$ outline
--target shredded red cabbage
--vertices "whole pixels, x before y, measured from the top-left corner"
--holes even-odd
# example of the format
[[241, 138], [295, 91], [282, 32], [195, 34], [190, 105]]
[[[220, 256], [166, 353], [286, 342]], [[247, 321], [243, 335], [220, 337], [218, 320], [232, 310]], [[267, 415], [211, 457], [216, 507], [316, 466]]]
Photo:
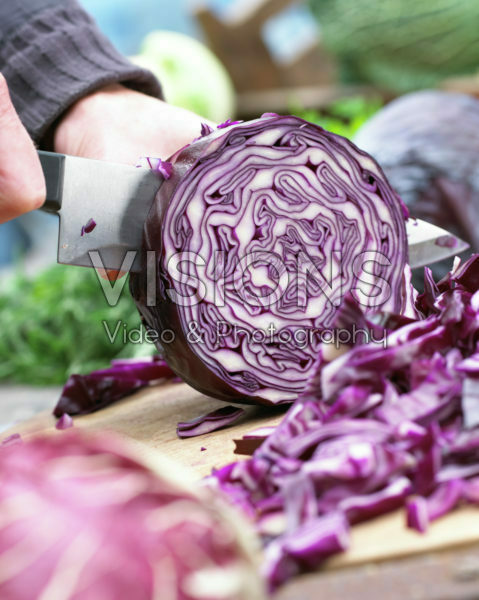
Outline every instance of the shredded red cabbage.
[[94, 220], [95, 219], [90, 218], [84, 226], [82, 226], [81, 230], [81, 234], [82, 238], [85, 234], [88, 234], [92, 232], [95, 228], [97, 224]]
[[242, 454], [251, 455], [276, 428], [268, 426], [256, 429], [242, 436], [242, 439], [234, 439], [235, 446], [234, 453], [237, 454]]
[[166, 180], [171, 177], [173, 167], [171, 163], [156, 157], [140, 157], [140, 158], [136, 166], [139, 167], [145, 167], [150, 169], [158, 173]]
[[185, 438], [199, 436], [208, 433], [227, 427], [238, 421], [244, 414], [245, 410], [234, 406], [226, 406], [186, 422], [179, 422], [177, 426], [177, 434], [179, 438]]
[[208, 135], [213, 132], [213, 128], [209, 125], [205, 123], [202, 123], [201, 126], [201, 136], [203, 137]]
[[56, 417], [61, 417], [65, 414], [72, 415], [88, 414], [104, 407], [148, 385], [152, 385], [166, 379], [173, 379], [176, 375], [168, 366], [163, 359], [158, 356], [149, 358], [113, 360], [109, 368], [95, 371], [87, 375], [74, 374], [70, 376], [63, 389], [59, 400], [53, 412]]
[[[342, 354], [330, 361], [321, 353], [304, 392], [273, 432], [266, 431], [263, 442], [248, 460], [229, 465], [215, 472], [208, 480], [210, 484], [220, 488], [254, 520], [266, 546], [265, 572], [272, 590], [295, 574], [316, 568], [325, 557], [347, 547], [347, 526], [406, 505], [407, 524], [421, 532], [426, 531], [429, 524], [464, 502], [479, 503], [479, 397], [476, 392], [479, 377], [479, 255], [475, 255], [463, 264], [456, 262], [453, 271], [436, 284], [429, 270], [425, 270], [425, 290], [416, 300], [418, 316], [415, 320], [385, 314], [367, 317], [374, 327], [382, 326], [387, 336], [385, 346], [361, 342], [342, 348]], [[336, 320], [344, 327], [358, 319], [357, 309], [349, 296]], [[290, 551], [296, 540], [301, 552]], [[337, 525], [331, 525], [330, 519], [339, 519]]]

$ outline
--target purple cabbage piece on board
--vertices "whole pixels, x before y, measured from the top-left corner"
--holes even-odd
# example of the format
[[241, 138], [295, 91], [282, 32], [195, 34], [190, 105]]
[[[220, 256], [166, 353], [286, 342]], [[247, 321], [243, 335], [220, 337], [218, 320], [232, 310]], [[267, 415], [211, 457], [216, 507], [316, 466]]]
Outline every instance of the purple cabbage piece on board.
[[60, 417], [66, 413], [70, 415], [88, 414], [109, 405], [134, 392], [146, 386], [176, 376], [161, 357], [155, 356], [151, 358], [135, 359], [113, 360], [109, 368], [95, 371], [86, 375], [72, 374], [63, 389], [59, 400], [53, 412], [56, 417]]
[[241, 418], [245, 411], [243, 409], [232, 406], [225, 406], [187, 422], [179, 422], [177, 426], [177, 434], [179, 438], [195, 437], [221, 429], [230, 426]]

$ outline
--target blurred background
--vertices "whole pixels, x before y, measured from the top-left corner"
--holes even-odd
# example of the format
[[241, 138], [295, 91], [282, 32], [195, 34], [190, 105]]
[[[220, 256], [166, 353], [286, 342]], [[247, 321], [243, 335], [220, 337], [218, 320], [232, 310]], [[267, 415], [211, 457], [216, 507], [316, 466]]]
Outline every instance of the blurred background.
[[[231, 118], [250, 119], [267, 112], [292, 113], [352, 139], [374, 155], [414, 214], [447, 226], [479, 248], [479, 235], [476, 231], [479, 180], [475, 149], [479, 149], [479, 76], [479, 3], [468, 0], [179, 0], [79, 0], [121, 52], [154, 71], [162, 83], [166, 99], [218, 122]], [[112, 357], [153, 353], [153, 347], [108, 342], [102, 319], [114, 323], [119, 319], [133, 326], [139, 322], [126, 285], [119, 306], [108, 308], [94, 274], [86, 269], [65, 268], [55, 264], [57, 224], [53, 218], [37, 213], [0, 226], [0, 268], [3, 274], [0, 289], [0, 381], [46, 385], [63, 383], [71, 372], [83, 372], [105, 366]]]

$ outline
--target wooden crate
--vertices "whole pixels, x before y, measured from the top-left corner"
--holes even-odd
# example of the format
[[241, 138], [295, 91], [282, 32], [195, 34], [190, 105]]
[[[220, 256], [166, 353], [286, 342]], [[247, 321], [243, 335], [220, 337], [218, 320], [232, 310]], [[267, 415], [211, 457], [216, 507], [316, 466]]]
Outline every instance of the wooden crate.
[[272, 56], [263, 36], [263, 28], [268, 21], [290, 7], [300, 4], [297, 0], [238, 0], [232, 3], [229, 11], [220, 19], [209, 6], [207, 1], [203, 0], [195, 5], [193, 11], [211, 49], [222, 62], [230, 74], [238, 94], [238, 105], [240, 116], [251, 116], [264, 111], [276, 110], [285, 111], [292, 101], [306, 108], [324, 105], [337, 97], [351, 92], [338, 86], [336, 63], [321, 45], [320, 39], [314, 40], [296, 56], [286, 63], [278, 61]]

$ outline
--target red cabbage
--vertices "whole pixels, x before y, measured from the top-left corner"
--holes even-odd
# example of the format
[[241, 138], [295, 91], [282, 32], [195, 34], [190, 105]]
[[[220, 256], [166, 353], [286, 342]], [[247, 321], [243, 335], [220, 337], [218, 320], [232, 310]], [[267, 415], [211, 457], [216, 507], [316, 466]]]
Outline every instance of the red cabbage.
[[71, 427], [74, 425], [72, 417], [67, 413], [64, 413], [58, 420], [56, 424], [56, 429], [61, 430], [67, 429]]
[[21, 443], [23, 443], [23, 441], [20, 435], [21, 434], [15, 433], [2, 440], [1, 445], [3, 447], [7, 447]]
[[244, 454], [251, 455], [261, 444], [276, 428], [272, 426], [266, 426], [254, 430], [242, 436], [242, 439], [234, 439], [235, 447], [234, 454]]
[[246, 523], [206, 489], [196, 488], [186, 475], [181, 478], [176, 465], [167, 463], [159, 456], [148, 466], [140, 461], [123, 442], [104, 433], [92, 437], [74, 430], [57, 435], [44, 436], [0, 450], [0, 500], [2, 507], [0, 530], [0, 598], [7, 600], [31, 600], [35, 598], [61, 598], [65, 600], [151, 600], [167, 597], [172, 600], [222, 599], [227, 600], [262, 600], [264, 596], [255, 559], [255, 545]]
[[264, 575], [270, 583], [274, 589], [286, 580], [302, 571], [313, 569], [319, 562], [336, 553], [347, 549], [349, 545], [349, 531], [348, 522], [341, 513], [334, 513], [306, 522], [292, 534], [283, 536], [280, 540], [273, 541], [267, 548]]
[[215, 431], [229, 426], [239, 420], [244, 414], [245, 410], [232, 406], [225, 406], [187, 422], [179, 422], [177, 426], [177, 433], [178, 437], [183, 438], [194, 437]]
[[[474, 428], [479, 426], [479, 380], [467, 377], [463, 382], [462, 399], [462, 408], [464, 415], [464, 424], [466, 428]], [[474, 361], [477, 366], [478, 356], [474, 355], [469, 359]], [[465, 361], [459, 365], [459, 368], [464, 365]]]
[[208, 135], [213, 132], [213, 128], [209, 125], [205, 123], [202, 123], [201, 126], [201, 136], [203, 137]]
[[159, 158], [155, 157], [141, 157], [138, 162], [136, 166], [148, 168], [160, 174], [165, 180], [170, 178], [172, 173], [172, 165], [170, 162], [164, 161]]
[[243, 122], [241, 121], [234, 121], [230, 119], [227, 119], [226, 121], [217, 125], [217, 129], [222, 129], [238, 124]]
[[[357, 343], [344, 348], [342, 354], [333, 360], [325, 359], [327, 353], [321, 352], [305, 390], [278, 427], [264, 432], [255, 441], [260, 444], [249, 459], [223, 467], [208, 478], [209, 485], [220, 489], [254, 521], [266, 547], [264, 570], [272, 590], [296, 573], [315, 569], [329, 552], [342, 550], [337, 539], [344, 539], [345, 526], [340, 524], [324, 537], [315, 525], [331, 518], [341, 518], [349, 525], [406, 505], [406, 523], [419, 531], [426, 531], [429, 524], [464, 502], [479, 503], [479, 425], [476, 421], [479, 399], [475, 393], [479, 348], [479, 255], [473, 255], [464, 265], [456, 261], [452, 272], [435, 284], [429, 270], [425, 270], [425, 290], [416, 300], [416, 320], [388, 314], [358, 317], [349, 296], [336, 321], [343, 327], [348, 327], [348, 319], [365, 319], [383, 326], [386, 336], [385, 347], [372, 343]], [[290, 552], [290, 544], [297, 538], [305, 554]], [[317, 547], [329, 550], [323, 556]]]
[[53, 412], [56, 417], [60, 417], [66, 413], [70, 415], [88, 414], [104, 407], [144, 387], [166, 379], [171, 379], [176, 376], [160, 356], [155, 356], [151, 358], [113, 360], [110, 368], [94, 371], [87, 375], [74, 374], [70, 376], [63, 389], [59, 400]]
[[463, 482], [463, 496], [465, 500], [471, 503], [479, 504], [479, 477], [475, 477], [467, 480]]
[[82, 238], [85, 234], [91, 233], [95, 228], [97, 224], [96, 223], [91, 217], [84, 226], [82, 226], [81, 230], [81, 234]]
[[446, 514], [452, 510], [459, 502], [463, 495], [463, 481], [459, 479], [453, 479], [445, 483], [439, 484], [432, 494], [427, 497], [417, 496], [410, 499], [406, 502], [407, 523], [409, 527], [416, 529], [421, 532], [427, 531], [429, 523]]
[[[473, 96], [437, 90], [427, 90], [404, 95], [394, 100], [372, 117], [357, 133], [354, 140], [359, 147], [373, 155], [384, 170], [391, 184], [405, 202], [413, 215], [442, 227], [469, 243], [473, 251], [479, 252], [479, 231], [477, 216], [479, 212], [479, 168], [476, 157], [479, 151], [479, 100]], [[450, 269], [452, 261], [448, 259], [432, 266], [435, 277], [441, 277]], [[451, 242], [449, 237], [441, 242], [447, 244]], [[421, 284], [418, 273], [416, 284]]]
[[145, 225], [144, 250], [157, 253], [156, 298], [150, 298], [151, 261], [145, 260], [140, 274], [131, 274], [130, 287], [146, 325], [158, 334], [166, 361], [183, 380], [207, 395], [231, 402], [287, 403], [293, 401], [303, 390], [317, 358], [323, 333], [331, 327], [343, 296], [349, 291], [367, 312], [380, 309], [395, 313], [406, 311], [411, 299], [405, 271], [407, 252], [404, 205], [391, 188], [375, 161], [347, 140], [296, 117], [267, 114], [260, 119], [242, 123], [227, 121], [220, 128], [198, 139], [171, 158], [173, 173], [159, 190]]

